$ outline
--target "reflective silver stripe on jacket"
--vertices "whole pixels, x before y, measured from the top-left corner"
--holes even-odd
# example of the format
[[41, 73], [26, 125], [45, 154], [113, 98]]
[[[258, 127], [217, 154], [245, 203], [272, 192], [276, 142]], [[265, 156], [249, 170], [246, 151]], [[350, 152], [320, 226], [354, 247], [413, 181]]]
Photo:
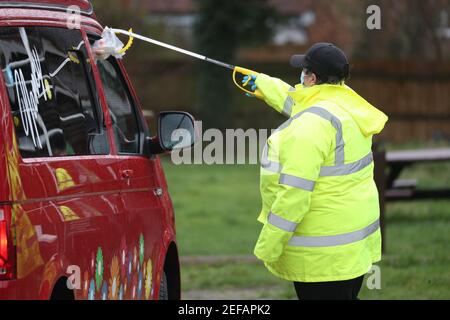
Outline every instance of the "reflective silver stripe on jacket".
[[290, 239], [289, 244], [290, 246], [313, 247], [327, 247], [343, 245], [352, 243], [357, 242], [363, 240], [368, 237], [374, 233], [378, 230], [380, 225], [378, 220], [370, 225], [362, 229], [352, 232], [338, 235], [328, 236], [294, 236]]
[[293, 107], [295, 103], [294, 99], [292, 97], [288, 96], [285, 100], [282, 112], [282, 114], [288, 117], [290, 117], [291, 116]]
[[337, 176], [348, 175], [359, 171], [365, 168], [370, 165], [373, 161], [373, 155], [371, 151], [370, 153], [361, 159], [355, 162], [350, 163], [336, 166], [325, 166], [321, 168], [320, 172], [320, 176]]
[[342, 125], [340, 120], [325, 109], [320, 107], [316, 107], [314, 106], [304, 111], [315, 114], [321, 117], [326, 120], [330, 121], [333, 126], [336, 130], [336, 137], [335, 162], [336, 166], [344, 164], [345, 155], [344, 154], [344, 142], [343, 138]]
[[268, 171], [275, 173], [277, 173], [281, 172], [282, 168], [280, 164], [276, 162], [269, 161], [268, 163], [262, 165], [262, 169], [263, 168]]
[[261, 167], [264, 168], [264, 169], [274, 173], [280, 173], [282, 169], [281, 164], [277, 162], [272, 161], [268, 159], [268, 144], [266, 143], [263, 150], [261, 158]]
[[321, 107], [313, 106], [297, 114], [286, 121], [277, 129], [276, 129], [274, 133], [280, 132], [282, 130], [286, 128], [295, 120], [305, 113], [309, 112], [317, 115], [323, 118], [328, 121], [330, 121], [333, 126], [336, 130], [336, 142], [335, 157], [335, 161], [336, 165], [340, 165], [344, 164], [344, 157], [345, 159], [344, 150], [344, 145], [342, 129], [342, 125], [339, 119], [333, 115], [325, 109]]
[[290, 186], [309, 191], [313, 191], [315, 186], [315, 181], [310, 180], [295, 176], [286, 174], [280, 174], [279, 184], [282, 184]]
[[[343, 137], [342, 125], [341, 121], [327, 110], [321, 107], [313, 106], [297, 114], [286, 121], [273, 133], [276, 133], [286, 128], [296, 119], [307, 112], [315, 114], [330, 122], [336, 130], [335, 166], [325, 166], [321, 168], [320, 176], [339, 176], [351, 174], [361, 170], [368, 166], [372, 163], [373, 159], [372, 153], [370, 153], [361, 159], [351, 163], [345, 164], [345, 152], [344, 154], [345, 144]], [[268, 144], [266, 143], [261, 159], [261, 166], [265, 169], [275, 173], [281, 173], [282, 167], [279, 162], [268, 160]]]
[[298, 224], [285, 219], [271, 212], [270, 211], [268, 218], [268, 223], [269, 223], [278, 228], [288, 232], [293, 232], [297, 229]]

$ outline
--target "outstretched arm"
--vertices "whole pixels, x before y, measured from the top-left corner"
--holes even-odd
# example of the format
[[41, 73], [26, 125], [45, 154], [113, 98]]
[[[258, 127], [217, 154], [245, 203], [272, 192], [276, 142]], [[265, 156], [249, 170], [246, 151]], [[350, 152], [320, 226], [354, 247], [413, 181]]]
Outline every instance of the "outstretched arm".
[[292, 113], [292, 109], [294, 105], [294, 99], [288, 95], [288, 91], [295, 90], [292, 86], [277, 78], [271, 77], [267, 75], [263, 74], [259, 74], [254, 81], [254, 88], [258, 90], [262, 93], [264, 101], [270, 106], [278, 112], [281, 113], [287, 117], [290, 117]]

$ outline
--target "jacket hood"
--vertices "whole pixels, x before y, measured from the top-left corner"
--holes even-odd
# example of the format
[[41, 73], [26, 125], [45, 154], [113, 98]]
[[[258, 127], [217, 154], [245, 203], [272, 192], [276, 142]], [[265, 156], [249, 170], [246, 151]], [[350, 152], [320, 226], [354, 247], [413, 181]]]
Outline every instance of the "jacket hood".
[[368, 136], [380, 133], [383, 129], [388, 119], [386, 115], [367, 101], [347, 85], [325, 85], [319, 85], [308, 88], [304, 88], [303, 85], [297, 85], [296, 90], [290, 93], [290, 94], [298, 104], [308, 107], [317, 102], [324, 100], [335, 103], [348, 112], [357, 124], [364, 135]]

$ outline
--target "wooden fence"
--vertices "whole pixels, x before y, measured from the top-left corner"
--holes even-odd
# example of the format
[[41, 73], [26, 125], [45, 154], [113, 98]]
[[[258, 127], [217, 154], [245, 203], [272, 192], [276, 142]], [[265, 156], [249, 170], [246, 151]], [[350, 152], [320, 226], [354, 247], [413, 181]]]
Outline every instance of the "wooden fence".
[[[371, 103], [386, 113], [390, 119], [379, 139], [394, 142], [403, 142], [411, 140], [419, 140], [444, 139], [450, 141], [450, 62], [440, 63], [422, 63], [418, 61], [406, 62], [384, 61], [357, 61], [352, 63], [352, 76], [348, 83], [353, 88]], [[142, 99], [144, 107], [156, 111], [164, 109], [181, 109], [197, 113], [196, 107], [200, 98], [197, 87], [196, 65], [189, 60], [150, 64], [145, 68], [141, 67], [131, 71], [135, 83]], [[230, 97], [234, 102], [233, 117], [230, 121], [230, 127], [255, 127], [259, 128], [268, 127], [275, 127], [282, 121], [275, 117], [269, 108], [261, 108], [260, 102], [245, 98], [240, 91], [233, 88], [230, 92]], [[298, 70], [294, 70], [287, 62], [277, 62], [265, 63], [239, 62], [245, 66], [281, 78], [291, 84], [296, 84], [299, 80]], [[225, 69], [222, 76], [231, 77]]]
[[390, 120], [380, 138], [395, 142], [402, 142], [410, 140], [450, 139], [450, 63], [431, 63], [378, 61], [376, 62], [358, 62], [353, 65], [352, 79], [348, 82], [351, 86], [369, 101], [389, 115]]

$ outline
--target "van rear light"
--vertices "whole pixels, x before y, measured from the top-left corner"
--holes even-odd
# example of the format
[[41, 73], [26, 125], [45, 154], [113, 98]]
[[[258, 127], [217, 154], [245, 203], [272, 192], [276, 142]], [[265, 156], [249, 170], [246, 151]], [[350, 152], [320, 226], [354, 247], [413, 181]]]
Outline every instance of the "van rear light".
[[0, 275], [2, 275], [6, 273], [6, 271], [5, 267], [8, 260], [8, 246], [7, 229], [6, 222], [4, 216], [4, 212], [0, 210]]
[[11, 216], [10, 214], [10, 210], [5, 210], [5, 208], [0, 208], [0, 280], [8, 280], [14, 278], [15, 256], [13, 253], [13, 245], [11, 239], [11, 233], [8, 227]]
[[[1, 221], [0, 219], [0, 267], [2, 267], [4, 263], [8, 260], [8, 241], [6, 233], [6, 221]], [[0, 213], [0, 218], [2, 214], [3, 213]]]

